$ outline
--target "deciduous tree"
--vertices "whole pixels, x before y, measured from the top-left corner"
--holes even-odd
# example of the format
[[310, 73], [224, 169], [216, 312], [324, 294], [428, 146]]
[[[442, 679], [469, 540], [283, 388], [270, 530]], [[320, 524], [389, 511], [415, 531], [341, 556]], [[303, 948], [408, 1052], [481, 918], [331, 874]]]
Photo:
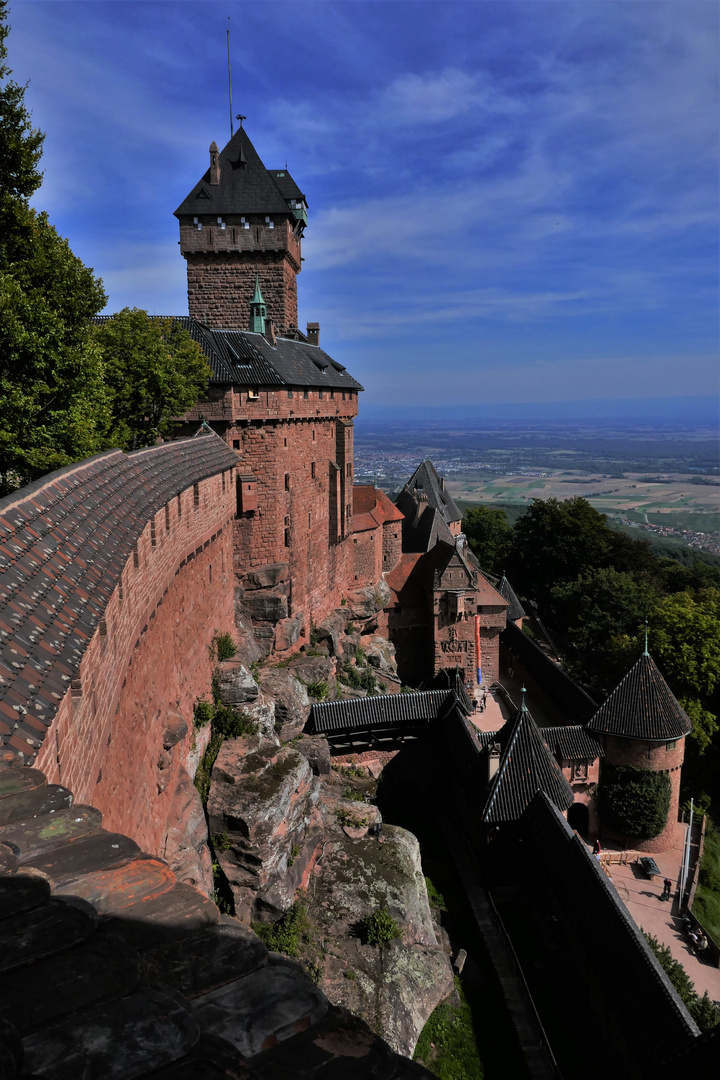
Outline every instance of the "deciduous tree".
[[168, 435], [173, 429], [173, 418], [185, 413], [206, 390], [211, 372], [200, 348], [180, 325], [171, 319], [150, 318], [144, 310], [126, 308], [104, 321], [95, 329], [95, 339], [103, 357], [111, 411], [110, 431], [112, 443], [130, 449], [151, 444], [158, 435]]

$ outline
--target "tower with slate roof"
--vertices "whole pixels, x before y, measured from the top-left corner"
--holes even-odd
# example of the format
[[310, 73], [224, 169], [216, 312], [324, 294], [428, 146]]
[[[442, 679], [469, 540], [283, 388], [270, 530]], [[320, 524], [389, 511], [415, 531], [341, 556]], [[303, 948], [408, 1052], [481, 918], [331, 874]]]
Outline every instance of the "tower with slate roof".
[[[674, 696], [647, 650], [647, 645], [644, 653], [587, 724], [588, 731], [602, 738], [605, 750], [605, 763], [618, 766], [629, 766], [653, 772], [664, 772], [669, 776], [671, 787], [671, 801], [665, 826], [656, 837], [645, 841], [630, 840], [637, 849], [650, 852], [661, 852], [672, 848], [676, 843], [681, 772], [684, 756], [685, 737], [692, 731], [691, 721]], [[603, 835], [609, 835], [609, 831], [603, 823]]]
[[180, 227], [180, 249], [187, 263], [189, 315], [214, 329], [248, 330], [248, 304], [254, 292], [256, 277], [266, 302], [268, 319], [272, 319], [279, 334], [297, 329], [297, 276], [301, 268], [301, 240], [307, 221], [307, 202], [287, 169], [266, 169], [244, 129], [239, 129], [221, 152], [213, 141], [209, 147], [210, 162], [206, 172], [175, 211]]

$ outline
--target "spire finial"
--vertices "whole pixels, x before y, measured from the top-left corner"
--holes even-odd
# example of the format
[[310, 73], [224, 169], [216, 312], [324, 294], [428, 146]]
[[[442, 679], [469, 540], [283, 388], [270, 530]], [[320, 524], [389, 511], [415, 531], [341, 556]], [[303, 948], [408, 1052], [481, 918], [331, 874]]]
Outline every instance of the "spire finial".
[[521, 711], [526, 711], [527, 708], [525, 698], [526, 693], [526, 689], [524, 685], [521, 688], [522, 699], [521, 700]]
[[645, 623], [645, 642], [644, 655], [649, 657], [648, 646], [648, 620], [646, 616]]

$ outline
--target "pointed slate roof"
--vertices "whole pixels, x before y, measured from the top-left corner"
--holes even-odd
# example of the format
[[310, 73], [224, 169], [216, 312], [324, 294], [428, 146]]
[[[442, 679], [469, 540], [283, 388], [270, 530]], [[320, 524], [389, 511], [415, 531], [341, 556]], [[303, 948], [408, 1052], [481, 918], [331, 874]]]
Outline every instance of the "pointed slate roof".
[[590, 732], [653, 742], [672, 741], [686, 736], [693, 728], [690, 720], [672, 693], [652, 658], [645, 652], [586, 725]]
[[496, 586], [497, 590], [508, 603], [508, 608], [507, 615], [508, 619], [514, 622], [526, 616], [526, 614], [517, 596], [504, 573], [498, 586]]
[[514, 720], [500, 731], [499, 740], [503, 750], [498, 771], [493, 780], [482, 816], [484, 823], [502, 823], [519, 819], [538, 792], [544, 792], [561, 811], [568, 809], [574, 800], [572, 789], [552, 755], [523, 700]]
[[447, 524], [461, 520], [463, 515], [447, 491], [443, 489], [441, 477], [430, 460], [425, 460], [420, 464], [406, 484], [403, 490], [408, 492], [417, 500], [421, 495], [426, 496], [429, 506], [437, 510]]
[[266, 169], [245, 130], [240, 128], [220, 153], [220, 184], [211, 184], [209, 168], [174, 213], [176, 217], [201, 214], [276, 214], [293, 215], [287, 201], [299, 190], [287, 173], [282, 179], [282, 189], [274, 173]]

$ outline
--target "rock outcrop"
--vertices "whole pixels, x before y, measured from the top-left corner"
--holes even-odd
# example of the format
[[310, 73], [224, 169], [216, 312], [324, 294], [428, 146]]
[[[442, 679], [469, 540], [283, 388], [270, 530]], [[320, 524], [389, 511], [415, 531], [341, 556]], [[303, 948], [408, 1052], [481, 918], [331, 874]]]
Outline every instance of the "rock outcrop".
[[322, 823], [318, 810], [319, 784], [305, 756], [290, 747], [281, 747], [257, 735], [225, 741], [215, 762], [207, 808], [211, 837], [216, 855], [233, 894], [236, 913], [248, 918], [268, 914], [276, 917], [289, 907], [322, 834]]

